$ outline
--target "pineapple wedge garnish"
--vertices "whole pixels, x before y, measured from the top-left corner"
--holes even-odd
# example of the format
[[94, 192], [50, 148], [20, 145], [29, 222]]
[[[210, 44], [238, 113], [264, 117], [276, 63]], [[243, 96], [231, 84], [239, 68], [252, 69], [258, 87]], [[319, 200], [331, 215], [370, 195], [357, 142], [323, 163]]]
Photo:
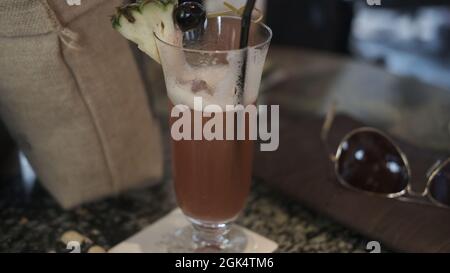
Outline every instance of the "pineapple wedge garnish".
[[154, 33], [166, 41], [175, 41], [177, 34], [173, 18], [173, 11], [178, 0], [142, 0], [134, 3], [121, 6], [116, 9], [116, 14], [111, 18], [112, 26], [126, 38], [137, 44], [138, 48], [144, 52], [160, 64], [160, 59], [155, 40]]

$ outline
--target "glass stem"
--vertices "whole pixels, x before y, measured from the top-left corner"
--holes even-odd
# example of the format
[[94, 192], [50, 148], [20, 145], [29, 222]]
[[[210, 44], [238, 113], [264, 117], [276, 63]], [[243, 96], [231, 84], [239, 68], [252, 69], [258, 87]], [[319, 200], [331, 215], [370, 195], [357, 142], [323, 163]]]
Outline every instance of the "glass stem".
[[226, 246], [229, 241], [227, 235], [230, 230], [230, 223], [207, 223], [196, 220], [190, 219], [193, 226], [193, 240], [195, 244], [201, 247], [206, 246], [212, 246], [222, 248]]

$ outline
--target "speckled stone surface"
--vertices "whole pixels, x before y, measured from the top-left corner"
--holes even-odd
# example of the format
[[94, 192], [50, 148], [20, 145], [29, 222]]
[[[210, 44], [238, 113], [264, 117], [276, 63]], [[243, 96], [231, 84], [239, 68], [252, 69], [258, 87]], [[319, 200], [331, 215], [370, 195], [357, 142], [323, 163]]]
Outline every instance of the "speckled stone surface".
[[[86, 251], [91, 245], [98, 245], [107, 249], [124, 240], [171, 211], [176, 205], [170, 182], [145, 189], [130, 191], [119, 196], [95, 202], [67, 211], [62, 210], [51, 196], [38, 183], [25, 187], [18, 181], [0, 181], [0, 252], [66, 252], [65, 246], [60, 240], [62, 235], [67, 231], [74, 230], [89, 238], [93, 242], [82, 245], [82, 251]], [[282, 194], [276, 193], [262, 182], [254, 182], [251, 195], [246, 208], [239, 219], [238, 223], [277, 242], [280, 252], [361, 252], [365, 251], [366, 239], [352, 232], [336, 223], [305, 208], [296, 202], [286, 199]]]
[[[84, 253], [91, 245], [99, 245], [107, 250], [159, 219], [176, 207], [176, 203], [170, 179], [156, 186], [127, 192], [120, 195], [81, 206], [65, 212], [39, 183], [25, 184], [18, 178], [0, 181], [0, 252], [67, 252], [66, 247], [61, 241], [61, 236], [68, 231], [76, 231], [89, 238], [92, 242], [83, 244], [81, 249]], [[279, 244], [278, 252], [366, 252], [365, 247], [369, 239], [355, 233], [335, 222], [306, 208], [297, 202], [289, 199], [285, 195], [276, 192], [263, 182], [255, 180], [246, 207], [237, 221], [241, 225], [273, 240]], [[167, 110], [164, 106], [168, 106], [166, 97], [161, 93], [154, 95], [161, 122], [167, 134], [168, 129], [166, 123]], [[159, 65], [151, 74], [158, 79], [152, 79], [153, 87], [162, 77]], [[163, 82], [155, 88], [163, 92]], [[165, 143], [167, 156], [169, 143]], [[168, 139], [167, 135], [162, 139]]]

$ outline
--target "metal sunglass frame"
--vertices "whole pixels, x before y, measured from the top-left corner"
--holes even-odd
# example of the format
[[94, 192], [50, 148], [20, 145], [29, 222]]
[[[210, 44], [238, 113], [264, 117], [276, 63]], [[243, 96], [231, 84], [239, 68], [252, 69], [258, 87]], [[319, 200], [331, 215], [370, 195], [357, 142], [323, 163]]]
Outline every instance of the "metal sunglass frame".
[[[334, 165], [334, 172], [340, 184], [345, 187], [352, 190], [365, 193], [371, 195], [402, 201], [436, 206], [437, 207], [450, 209], [450, 206], [443, 203], [435, 199], [431, 194], [429, 189], [432, 181], [439, 172], [448, 164], [450, 164], [450, 157], [445, 160], [439, 160], [429, 168], [426, 175], [427, 181], [425, 188], [422, 192], [416, 192], [411, 189], [411, 179], [412, 177], [410, 165], [407, 157], [397, 144], [385, 133], [378, 129], [370, 127], [363, 127], [355, 129], [346, 134], [340, 142], [337, 149], [336, 153], [332, 153], [328, 143], [328, 136], [334, 120], [336, 111], [336, 105], [333, 103], [326, 116], [321, 132], [321, 139], [328, 154], [330, 159]], [[395, 147], [407, 169], [408, 179], [407, 186], [399, 192], [391, 193], [380, 193], [364, 190], [351, 185], [338, 173], [338, 162], [342, 153], [344, 143], [351, 137], [356, 134], [362, 132], [370, 132], [378, 134], [384, 138]]]

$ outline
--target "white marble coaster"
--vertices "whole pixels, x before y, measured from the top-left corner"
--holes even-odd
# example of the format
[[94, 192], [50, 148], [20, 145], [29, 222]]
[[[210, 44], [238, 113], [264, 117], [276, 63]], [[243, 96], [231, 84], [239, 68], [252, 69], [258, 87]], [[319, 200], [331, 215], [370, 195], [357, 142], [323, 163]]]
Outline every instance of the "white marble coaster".
[[[110, 253], [142, 253], [167, 252], [166, 243], [168, 238], [177, 230], [185, 226], [190, 224], [186, 219], [179, 208], [177, 208], [161, 219], [124, 241], [109, 250]], [[244, 253], [269, 253], [275, 251], [278, 247], [277, 243], [253, 232], [243, 227], [237, 226], [246, 235], [248, 240]]]

